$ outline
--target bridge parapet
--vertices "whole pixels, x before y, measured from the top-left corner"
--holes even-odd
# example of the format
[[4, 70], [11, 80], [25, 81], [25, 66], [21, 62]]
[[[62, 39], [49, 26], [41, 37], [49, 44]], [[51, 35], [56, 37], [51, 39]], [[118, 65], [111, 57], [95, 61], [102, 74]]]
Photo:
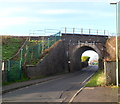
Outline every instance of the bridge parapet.
[[77, 42], [82, 43], [100, 43], [105, 44], [107, 39], [108, 39], [108, 36], [97, 35], [93, 35], [79, 34], [74, 34], [66, 33], [62, 33], [62, 35], [61, 39], [65, 40], [65, 42], [71, 43], [69, 42], [74, 43], [79, 43]]

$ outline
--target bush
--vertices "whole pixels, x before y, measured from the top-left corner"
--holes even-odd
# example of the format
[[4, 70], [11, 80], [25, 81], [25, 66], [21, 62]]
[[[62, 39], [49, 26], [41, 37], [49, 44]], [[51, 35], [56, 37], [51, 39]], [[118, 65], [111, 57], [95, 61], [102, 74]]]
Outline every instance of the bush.
[[88, 56], [82, 56], [81, 59], [82, 62], [89, 61], [90, 57]]

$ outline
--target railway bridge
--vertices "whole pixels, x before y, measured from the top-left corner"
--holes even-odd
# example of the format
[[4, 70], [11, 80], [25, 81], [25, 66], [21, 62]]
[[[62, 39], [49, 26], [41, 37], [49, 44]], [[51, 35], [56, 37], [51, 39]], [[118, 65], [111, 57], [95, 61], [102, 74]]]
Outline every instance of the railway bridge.
[[69, 65], [70, 65], [69, 67], [71, 71], [74, 70], [78, 70], [82, 68], [81, 57], [84, 52], [88, 50], [92, 50], [96, 52], [99, 56], [99, 68], [103, 68], [103, 60], [106, 54], [106, 50], [105, 45], [106, 41], [108, 38], [108, 36], [106, 35], [98, 35], [82, 34], [74, 34], [66, 33], [62, 33], [62, 41], [63, 41], [66, 53]]
[[[109, 37], [106, 31], [102, 31], [102, 33], [98, 33], [98, 30], [96, 30], [96, 33], [91, 33], [93, 32], [89, 29], [86, 34], [86, 32], [83, 32], [83, 29], [81, 29], [80, 33], [76, 32], [74, 28], [72, 32], [68, 32], [66, 28], [64, 32], [60, 32], [61, 34], [61, 39], [57, 45], [53, 48], [45, 58], [43, 58], [43, 60], [35, 66], [31, 66], [27, 67], [28, 76], [31, 77], [29, 78], [36, 77], [42, 75], [48, 75], [61, 72], [71, 72], [77, 70], [81, 70], [83, 67], [83, 65], [81, 61], [81, 57], [84, 52], [88, 50], [92, 50], [96, 52], [98, 54], [99, 58], [99, 63], [98, 65], [99, 69], [103, 69], [104, 66], [103, 61], [106, 55], [106, 49], [105, 45], [107, 40]], [[57, 36], [56, 37], [57, 39]]]

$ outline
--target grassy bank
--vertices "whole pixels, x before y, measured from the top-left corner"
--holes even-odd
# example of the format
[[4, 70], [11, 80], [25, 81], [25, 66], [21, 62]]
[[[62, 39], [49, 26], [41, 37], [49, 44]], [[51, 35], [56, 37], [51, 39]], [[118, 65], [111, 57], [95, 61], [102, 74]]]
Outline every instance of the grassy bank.
[[26, 40], [22, 38], [10, 37], [4, 38], [3, 36], [2, 41], [2, 59], [5, 60], [9, 59], [18, 51], [22, 44], [22, 43]]
[[103, 70], [98, 70], [95, 74], [94, 76], [93, 74], [93, 76], [88, 82], [86, 86], [87, 87], [92, 87], [101, 86], [105, 86], [105, 76], [103, 72]]

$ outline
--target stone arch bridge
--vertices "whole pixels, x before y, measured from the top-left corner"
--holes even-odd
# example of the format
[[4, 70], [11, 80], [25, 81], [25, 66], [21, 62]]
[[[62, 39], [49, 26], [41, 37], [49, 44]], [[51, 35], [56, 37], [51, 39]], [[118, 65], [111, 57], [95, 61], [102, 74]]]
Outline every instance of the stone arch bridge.
[[84, 52], [88, 50], [92, 50], [96, 52], [99, 56], [99, 68], [103, 68], [103, 60], [106, 54], [106, 50], [105, 45], [106, 41], [108, 38], [108, 36], [104, 35], [93, 35], [77, 34], [72, 34], [62, 33], [62, 40], [65, 47], [66, 54], [67, 56], [68, 63], [70, 62], [69, 66], [70, 70], [69, 68], [70, 71], [74, 70], [78, 70], [82, 68], [81, 57]]
[[34, 66], [31, 66], [27, 67], [27, 72], [29, 77], [31, 78], [35, 77], [39, 77], [41, 75], [49, 75], [57, 73], [73, 71], [82, 69], [82, 65], [81, 58], [82, 53], [83, 53], [88, 50], [92, 50], [99, 54], [99, 68], [102, 69], [103, 67], [103, 62], [106, 52], [105, 44], [107, 39], [110, 38], [106, 35], [97, 35], [83, 34], [65, 33], [61, 33], [61, 40], [49, 53], [41, 62]]

